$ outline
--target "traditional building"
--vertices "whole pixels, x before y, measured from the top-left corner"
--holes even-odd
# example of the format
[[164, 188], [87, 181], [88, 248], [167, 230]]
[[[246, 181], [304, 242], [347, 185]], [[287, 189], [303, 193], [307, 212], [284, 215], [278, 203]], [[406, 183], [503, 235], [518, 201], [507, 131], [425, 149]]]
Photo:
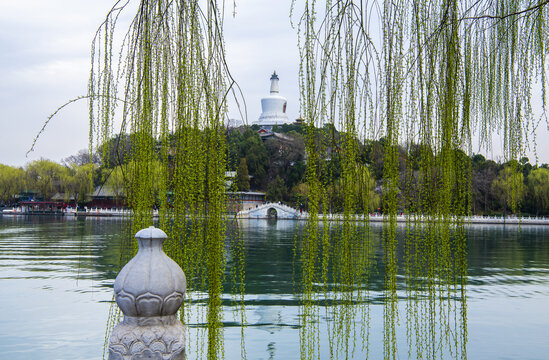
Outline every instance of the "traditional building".
[[305, 122], [301, 115], [293, 122], [294, 125], [298, 125], [301, 126], [305, 124]]
[[270, 90], [270, 95], [261, 99], [262, 112], [256, 124], [260, 126], [260, 129], [270, 132], [273, 126], [287, 124], [292, 124], [286, 113], [287, 99], [279, 94], [279, 77], [274, 71], [270, 79], [271, 83]]
[[234, 214], [242, 210], [247, 210], [258, 207], [266, 202], [266, 193], [260, 192], [256, 192], [248, 191], [246, 192], [227, 192], [227, 196], [226, 200], [227, 204], [227, 210], [230, 214]]

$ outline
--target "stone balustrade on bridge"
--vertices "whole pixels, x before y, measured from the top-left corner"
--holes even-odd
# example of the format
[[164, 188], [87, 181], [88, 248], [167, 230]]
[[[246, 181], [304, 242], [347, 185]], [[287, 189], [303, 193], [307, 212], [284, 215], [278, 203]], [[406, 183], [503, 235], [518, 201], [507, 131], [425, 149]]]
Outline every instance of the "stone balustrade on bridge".
[[243, 210], [237, 213], [237, 218], [262, 219], [267, 219], [271, 218], [276, 219], [298, 219], [303, 218], [305, 214], [296, 209], [281, 203], [267, 203], [258, 205], [254, 208]]

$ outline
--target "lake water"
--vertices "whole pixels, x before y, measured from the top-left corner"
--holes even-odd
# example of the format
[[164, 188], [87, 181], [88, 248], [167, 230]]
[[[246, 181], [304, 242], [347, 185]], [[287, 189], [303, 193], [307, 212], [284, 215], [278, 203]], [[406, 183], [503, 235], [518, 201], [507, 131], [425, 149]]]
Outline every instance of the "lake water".
[[[112, 297], [112, 286], [118, 270], [120, 233], [125, 223], [122, 219], [94, 218], [85, 219], [36, 217], [11, 217], [0, 217], [0, 359], [98, 359], [102, 358], [106, 324]], [[467, 228], [468, 244], [467, 327], [468, 333], [467, 354], [469, 359], [549, 359], [549, 227], [535, 226], [487, 226], [477, 225]], [[271, 222], [257, 220], [243, 222], [241, 226], [247, 250], [246, 285], [246, 311], [245, 346], [248, 359], [299, 359], [299, 308], [292, 279], [293, 249], [297, 223], [290, 221]], [[370, 317], [368, 351], [370, 359], [383, 358], [383, 302], [372, 301], [368, 308]], [[224, 295], [225, 355], [227, 359], [240, 359], [240, 327], [234, 325], [231, 295]], [[405, 329], [402, 316], [397, 328], [399, 359], [408, 358]], [[319, 322], [321, 358], [329, 358], [326, 333], [321, 328], [326, 324]], [[382, 274], [373, 275], [372, 283], [383, 283]], [[362, 359], [367, 355], [358, 348], [353, 358]], [[193, 338], [197, 327], [190, 324], [188, 336]], [[381, 226], [372, 226], [374, 237], [381, 232]], [[187, 354], [190, 360], [198, 356], [191, 351]], [[399, 309], [403, 312], [405, 299], [401, 299]]]

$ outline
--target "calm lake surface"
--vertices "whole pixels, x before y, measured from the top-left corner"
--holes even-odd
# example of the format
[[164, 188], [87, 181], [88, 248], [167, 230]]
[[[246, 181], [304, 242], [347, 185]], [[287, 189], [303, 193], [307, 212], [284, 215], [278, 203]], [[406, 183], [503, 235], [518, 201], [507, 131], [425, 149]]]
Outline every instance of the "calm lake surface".
[[[0, 216], [0, 359], [98, 359], [102, 358], [106, 324], [112, 297], [112, 286], [118, 270], [120, 237], [126, 221], [119, 219], [97, 218], [80, 219], [66, 218]], [[468, 228], [468, 252], [467, 321], [468, 335], [467, 354], [469, 359], [549, 359], [549, 226], [494, 226], [475, 225]], [[299, 309], [292, 281], [293, 249], [297, 223], [292, 221], [271, 222], [257, 220], [243, 222], [241, 226], [247, 250], [246, 287], [246, 314], [245, 345], [248, 359], [299, 359]], [[372, 301], [370, 305], [369, 358], [376, 359], [383, 358], [383, 301]], [[225, 328], [225, 359], [240, 359], [240, 327], [234, 325], [231, 296], [227, 294], [224, 310]], [[398, 329], [400, 359], [408, 358], [405, 327], [402, 323]], [[329, 358], [326, 336], [321, 330], [320, 339], [322, 358]], [[195, 337], [197, 325], [190, 324], [188, 336]], [[383, 275], [374, 275], [373, 283], [383, 283]], [[353, 358], [361, 359], [367, 356], [358, 349]], [[381, 232], [380, 225], [371, 227], [375, 236]], [[190, 360], [199, 357], [191, 351], [187, 353]]]

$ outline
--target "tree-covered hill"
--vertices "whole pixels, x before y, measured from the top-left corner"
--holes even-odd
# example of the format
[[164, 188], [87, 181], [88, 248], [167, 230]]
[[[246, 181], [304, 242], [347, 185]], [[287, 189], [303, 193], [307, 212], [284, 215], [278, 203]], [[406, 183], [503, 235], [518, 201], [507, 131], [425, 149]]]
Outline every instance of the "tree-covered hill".
[[[339, 146], [348, 135], [329, 124], [320, 129], [307, 129], [304, 125], [292, 125], [274, 126], [272, 133], [263, 137], [259, 134], [257, 125], [226, 129], [227, 157], [227, 171], [236, 172], [236, 177], [228, 191], [258, 191], [265, 192], [269, 201], [281, 201], [296, 207], [307, 207], [309, 187], [306, 181], [307, 161], [305, 146], [306, 131], [314, 131], [326, 150], [326, 156], [320, 163], [323, 184], [327, 186], [324, 203], [327, 212], [341, 212], [343, 205], [341, 150]], [[98, 153], [91, 156], [84, 150], [65, 159], [62, 164], [43, 159], [32, 162], [21, 168], [0, 165], [0, 201], [6, 205], [14, 205], [20, 198], [20, 194], [31, 192], [40, 199], [49, 200], [55, 194], [63, 193], [67, 201], [86, 203], [87, 196], [97, 186], [107, 186], [120, 196], [124, 196], [124, 189], [128, 184], [134, 148], [132, 135], [120, 135], [99, 147]], [[518, 204], [518, 211], [524, 214], [537, 215], [549, 215], [549, 168], [548, 164], [532, 165], [525, 156], [518, 161], [498, 163], [479, 154], [470, 157], [461, 151], [456, 156], [463, 158], [471, 171], [470, 193], [472, 214], [510, 214], [512, 202]], [[351, 137], [358, 149], [355, 171], [356, 183], [355, 198], [359, 199], [356, 212], [383, 212], [383, 178], [386, 141], [382, 138], [377, 140], [361, 140]], [[423, 161], [433, 161], [439, 155], [421, 145], [410, 144], [407, 150], [403, 145], [398, 148], [400, 180], [399, 206], [404, 210], [418, 195], [418, 183], [428, 175], [432, 178], [432, 185], [437, 186], [437, 169], [428, 174], [423, 174], [419, 164]], [[175, 133], [169, 141], [173, 141], [179, 135]]]

